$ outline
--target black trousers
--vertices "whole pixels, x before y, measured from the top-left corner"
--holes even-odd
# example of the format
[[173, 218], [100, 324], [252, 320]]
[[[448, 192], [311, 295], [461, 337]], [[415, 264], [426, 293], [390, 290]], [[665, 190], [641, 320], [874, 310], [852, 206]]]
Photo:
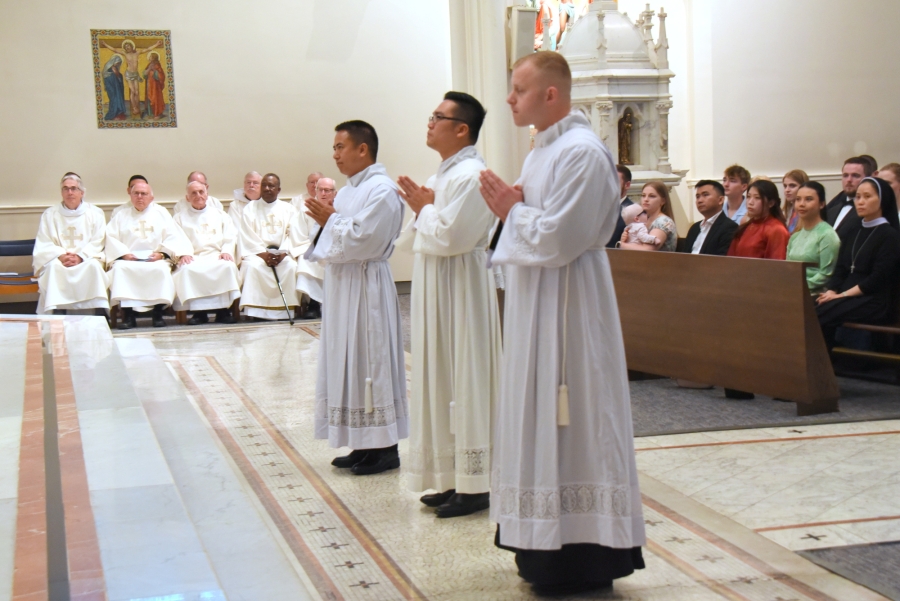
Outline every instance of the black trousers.
[[886, 322], [890, 316], [890, 300], [882, 296], [864, 295], [853, 297], [839, 298], [816, 307], [817, 316], [829, 351], [835, 346], [835, 337], [837, 329], [843, 324], [848, 322], [878, 325]]

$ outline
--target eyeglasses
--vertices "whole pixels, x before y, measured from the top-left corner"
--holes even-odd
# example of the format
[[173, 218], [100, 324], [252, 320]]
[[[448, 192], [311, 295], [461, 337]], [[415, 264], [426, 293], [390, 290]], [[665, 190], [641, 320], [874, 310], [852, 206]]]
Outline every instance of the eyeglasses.
[[429, 116], [428, 120], [429, 124], [434, 124], [440, 121], [445, 120], [455, 121], [465, 123], [465, 121], [461, 119], [457, 118], [449, 117], [438, 113], [434, 113]]
[[62, 187], [62, 191], [67, 192], [72, 192], [72, 193], [76, 192], [80, 190], [80, 188], [76, 187], [64, 187], [66, 186]]

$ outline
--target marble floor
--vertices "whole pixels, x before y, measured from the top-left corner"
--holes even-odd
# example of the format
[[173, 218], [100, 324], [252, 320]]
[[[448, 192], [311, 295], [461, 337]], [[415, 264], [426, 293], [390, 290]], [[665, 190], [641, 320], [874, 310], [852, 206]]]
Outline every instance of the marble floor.
[[[313, 400], [319, 331], [316, 324], [265, 324], [198, 331], [148, 331], [111, 336], [97, 318], [65, 318], [40, 324], [0, 319], [0, 351], [11, 384], [0, 396], [0, 601], [27, 598], [13, 591], [25, 565], [19, 543], [26, 532], [16, 514], [24, 507], [28, 411], [35, 411], [33, 381], [35, 341], [40, 339], [51, 356], [58, 403], [71, 393], [71, 413], [60, 410], [62, 492], [69, 533], [69, 507], [84, 488], [77, 549], [67, 536], [70, 558], [98, 556], [83, 599], [187, 601], [192, 600], [513, 600], [533, 598], [530, 588], [518, 578], [512, 556], [492, 546], [494, 528], [485, 514], [439, 521], [406, 490], [404, 470], [358, 478], [329, 465], [337, 451], [312, 438]], [[900, 420], [646, 437], [635, 440], [649, 542], [643, 551], [648, 568], [617, 582], [614, 591], [579, 598], [647, 600], [712, 600], [779, 601], [884, 599], [880, 595], [823, 569], [794, 551], [900, 539]], [[83, 457], [80, 480], [64, 475], [78, 449]]]

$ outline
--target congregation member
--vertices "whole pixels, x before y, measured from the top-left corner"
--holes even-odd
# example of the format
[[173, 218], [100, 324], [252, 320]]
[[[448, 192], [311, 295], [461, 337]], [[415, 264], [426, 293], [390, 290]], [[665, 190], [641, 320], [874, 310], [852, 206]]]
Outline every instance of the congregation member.
[[798, 218], [797, 228], [789, 240], [787, 251], [787, 260], [804, 262], [814, 264], [806, 269], [806, 281], [810, 293], [817, 296], [825, 291], [827, 282], [831, 278], [841, 245], [840, 239], [833, 229], [825, 220], [826, 193], [823, 185], [818, 182], [812, 181], [806, 183], [797, 190], [792, 206]]
[[834, 347], [837, 328], [847, 322], [874, 324], [884, 323], [895, 317], [896, 300], [895, 295], [900, 277], [900, 222], [896, 198], [892, 189], [883, 179], [867, 177], [858, 184], [854, 196], [854, 208], [858, 218], [843, 238], [836, 266], [825, 292], [817, 298], [817, 313], [829, 351]]
[[206, 185], [199, 181], [193, 181], [186, 186], [186, 195], [190, 205], [175, 216], [174, 220], [192, 246], [193, 253], [180, 256], [173, 277], [176, 293], [176, 309], [192, 311], [188, 325], [208, 324], [208, 311], [216, 311], [216, 323], [236, 323], [230, 307], [240, 295], [240, 276], [234, 261], [237, 232], [231, 219], [226, 213], [209, 202]]
[[746, 211], [747, 219], [737, 228], [727, 254], [728, 256], [785, 260], [788, 240], [790, 236], [784, 223], [778, 191], [775, 184], [766, 180], [758, 180], [748, 187], [746, 199]]
[[848, 232], [855, 231], [860, 219], [854, 207], [854, 199], [860, 182], [865, 178], [873, 175], [872, 163], [860, 157], [851, 157], [844, 162], [841, 173], [842, 191], [827, 204], [826, 211], [826, 220], [837, 232], [843, 243]]
[[296, 211], [289, 203], [278, 200], [281, 187], [279, 175], [268, 173], [261, 179], [261, 198], [250, 202], [241, 212], [240, 245], [242, 260], [240, 269], [243, 285], [240, 302], [240, 307], [246, 316], [259, 320], [277, 320], [288, 319], [299, 304], [296, 293], [297, 241], [291, 234], [291, 224], [296, 220]]
[[782, 180], [782, 184], [785, 196], [782, 210], [789, 233], [793, 233], [797, 226], [800, 217], [794, 211], [794, 203], [798, 190], [809, 181], [808, 175], [803, 171], [798, 169], [794, 169], [785, 174]]
[[723, 176], [723, 187], [725, 191], [726, 197], [724, 208], [726, 216], [740, 225], [747, 211], [746, 199], [745, 195], [751, 182], [751, 174], [747, 169], [739, 165], [735, 164], [726, 169]]
[[105, 315], [109, 307], [107, 293], [108, 279], [104, 268], [105, 218], [102, 209], [84, 201], [85, 188], [80, 177], [73, 173], [67, 173], [60, 182], [62, 201], [46, 209], [42, 214], [33, 252], [33, 271], [38, 281], [39, 295], [37, 313], [65, 314], [69, 310], [94, 309], [97, 315]]
[[306, 208], [305, 203], [308, 199], [316, 197], [316, 184], [320, 178], [325, 176], [320, 172], [313, 172], [308, 175], [305, 184], [306, 192], [292, 198], [291, 201], [292, 206], [300, 213], [302, 214], [306, 212]]
[[261, 194], [261, 187], [262, 176], [254, 170], [245, 175], [243, 182], [243, 187], [233, 191], [233, 199], [228, 209], [228, 214], [232, 219], [236, 228], [239, 233], [241, 226], [241, 217], [244, 208], [251, 202], [259, 199]]
[[[306, 302], [300, 315], [300, 319], [318, 319], [322, 318], [321, 305], [324, 298], [324, 287], [325, 267], [318, 262], [307, 260], [304, 255], [311, 244], [312, 240], [319, 231], [319, 226], [312, 217], [306, 214], [305, 200], [293, 226], [298, 248], [296, 288], [298, 295], [305, 295]], [[336, 185], [334, 179], [322, 177], [317, 177], [313, 187], [313, 197], [319, 202], [333, 207], [336, 192]]]
[[888, 183], [894, 192], [896, 198], [900, 198], [900, 164], [896, 163], [889, 163], [879, 169], [877, 176]]
[[489, 508], [492, 413], [498, 396], [501, 341], [496, 285], [491, 271], [485, 268], [489, 233], [496, 220], [479, 191], [479, 175], [487, 166], [475, 147], [486, 113], [480, 102], [468, 94], [448, 91], [429, 119], [425, 144], [440, 154], [442, 161], [436, 174], [421, 187], [408, 177], [399, 177], [400, 194], [417, 216], [412, 226], [415, 230], [411, 306], [412, 395], [410, 402], [410, 464], [407, 474], [407, 487], [411, 492], [438, 491], [420, 497], [425, 506], [434, 507], [437, 518], [452, 518], [471, 514]]
[[306, 201], [307, 212], [322, 228], [305, 256], [308, 260], [325, 262], [325, 289], [315, 406], [315, 439], [327, 439], [331, 448], [350, 447], [351, 453], [333, 459], [332, 466], [349, 469], [358, 476], [380, 473], [401, 466], [397, 446], [399, 439], [408, 437], [408, 411], [401, 317], [396, 288], [388, 261], [401, 228], [404, 209], [397, 187], [377, 160], [378, 138], [375, 129], [365, 121], [347, 121], [336, 126], [333, 150], [337, 169], [349, 179], [331, 206], [314, 198]]
[[656, 244], [645, 244], [629, 243], [627, 238], [628, 232], [623, 232], [619, 246], [624, 249], [675, 252], [677, 244], [677, 230], [672, 210], [668, 188], [663, 182], [653, 181], [645, 184], [641, 194], [641, 205], [647, 216], [647, 229], [650, 235], [656, 238]]
[[[223, 206], [220, 200], [215, 197], [208, 195], [208, 183], [205, 174], [199, 171], [192, 171], [187, 178], [187, 184], [194, 182], [199, 182], [207, 189], [207, 204], [216, 209], [224, 212]], [[192, 206], [189, 197], [186, 195], [177, 201], [173, 208], [173, 217], [182, 211]]]
[[864, 154], [859, 156], [859, 158], [865, 160], [869, 165], [869, 171], [873, 176], [877, 176], [879, 169], [877, 160], [871, 155]]
[[571, 109], [571, 70], [562, 55], [549, 51], [527, 55], [514, 65], [509, 103], [516, 126], [536, 128], [535, 142], [514, 188], [487, 169], [481, 174], [482, 193], [493, 212], [505, 223], [491, 260], [506, 269], [505, 334], [493, 458], [491, 517], [498, 525], [496, 545], [515, 553], [518, 572], [540, 594], [565, 594], [610, 587], [613, 581], [644, 567], [640, 546], [646, 542], [633, 442], [633, 432], [623, 340], [606, 243], [613, 230], [620, 207], [614, 160], [580, 111]]
[[[625, 165], [617, 164], [616, 166], [620, 188], [620, 208], [624, 209], [629, 206], [635, 204], [628, 197], [628, 191], [631, 187], [632, 183], [632, 174], [629, 168]], [[613, 234], [606, 246], [608, 248], [612, 248], [616, 247], [622, 238], [623, 233], [627, 225], [624, 220], [620, 211], [616, 218], [616, 226]]]
[[698, 211], [704, 218], [691, 226], [688, 232], [681, 251], [687, 253], [725, 256], [727, 253], [735, 233], [738, 228], [738, 224], [724, 215], [725, 192], [723, 185], [718, 182], [710, 180], [700, 180], [695, 187], [695, 204]]
[[166, 326], [162, 311], [173, 302], [175, 293], [171, 261], [176, 257], [192, 253], [191, 245], [165, 208], [153, 202], [154, 196], [150, 185], [141, 178], [131, 184], [131, 207], [120, 211], [112, 216], [106, 228], [105, 258], [110, 267], [109, 272], [110, 285], [109, 293], [112, 304], [119, 304], [123, 309], [123, 316], [118, 329], [128, 329], [136, 327], [136, 312], [143, 313], [150, 311], [154, 328]]

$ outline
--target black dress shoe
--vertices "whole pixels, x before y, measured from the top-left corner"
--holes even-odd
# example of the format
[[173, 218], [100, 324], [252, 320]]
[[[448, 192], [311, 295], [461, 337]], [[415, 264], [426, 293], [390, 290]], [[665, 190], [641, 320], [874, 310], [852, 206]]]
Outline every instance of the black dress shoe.
[[216, 311], [215, 323], [230, 324], [236, 323], [235, 317], [230, 309], [221, 309]]
[[489, 493], [469, 494], [455, 493], [448, 501], [437, 508], [435, 513], [438, 518], [446, 518], [459, 517], [472, 514], [485, 509], [489, 508]]
[[358, 463], [368, 454], [368, 450], [353, 450], [347, 455], [334, 458], [331, 463], [334, 466], [340, 468], [351, 468]]
[[132, 329], [136, 327], [136, 318], [133, 309], [129, 308], [124, 308], [122, 311], [122, 316], [121, 320], [117, 325], [117, 329], [123, 330]]
[[55, 309], [52, 311], [52, 315], [67, 315], [67, 310], [63, 309]]
[[209, 321], [208, 314], [205, 312], [194, 312], [192, 316], [188, 321], [188, 325], [196, 325], [207, 324]]
[[352, 474], [360, 476], [367, 475], [372, 475], [399, 468], [400, 462], [397, 445], [382, 449], [370, 449], [362, 460], [354, 465], [351, 469]]
[[310, 299], [304, 310], [302, 312], [299, 317], [299, 319], [306, 320], [310, 320], [321, 319], [321, 304], [314, 300]]
[[562, 597], [603, 590], [611, 590], [613, 586], [612, 580], [609, 581], [546, 585], [533, 584], [532, 589], [535, 594], [541, 597]]
[[152, 326], [156, 328], [161, 327], [165, 327], [166, 324], [163, 318], [163, 305], [159, 304], [160, 305], [154, 305], [152, 312]]
[[445, 492], [433, 494], [427, 494], [420, 497], [420, 501], [428, 507], [436, 508], [446, 503], [455, 493], [455, 489], [451, 489]]

